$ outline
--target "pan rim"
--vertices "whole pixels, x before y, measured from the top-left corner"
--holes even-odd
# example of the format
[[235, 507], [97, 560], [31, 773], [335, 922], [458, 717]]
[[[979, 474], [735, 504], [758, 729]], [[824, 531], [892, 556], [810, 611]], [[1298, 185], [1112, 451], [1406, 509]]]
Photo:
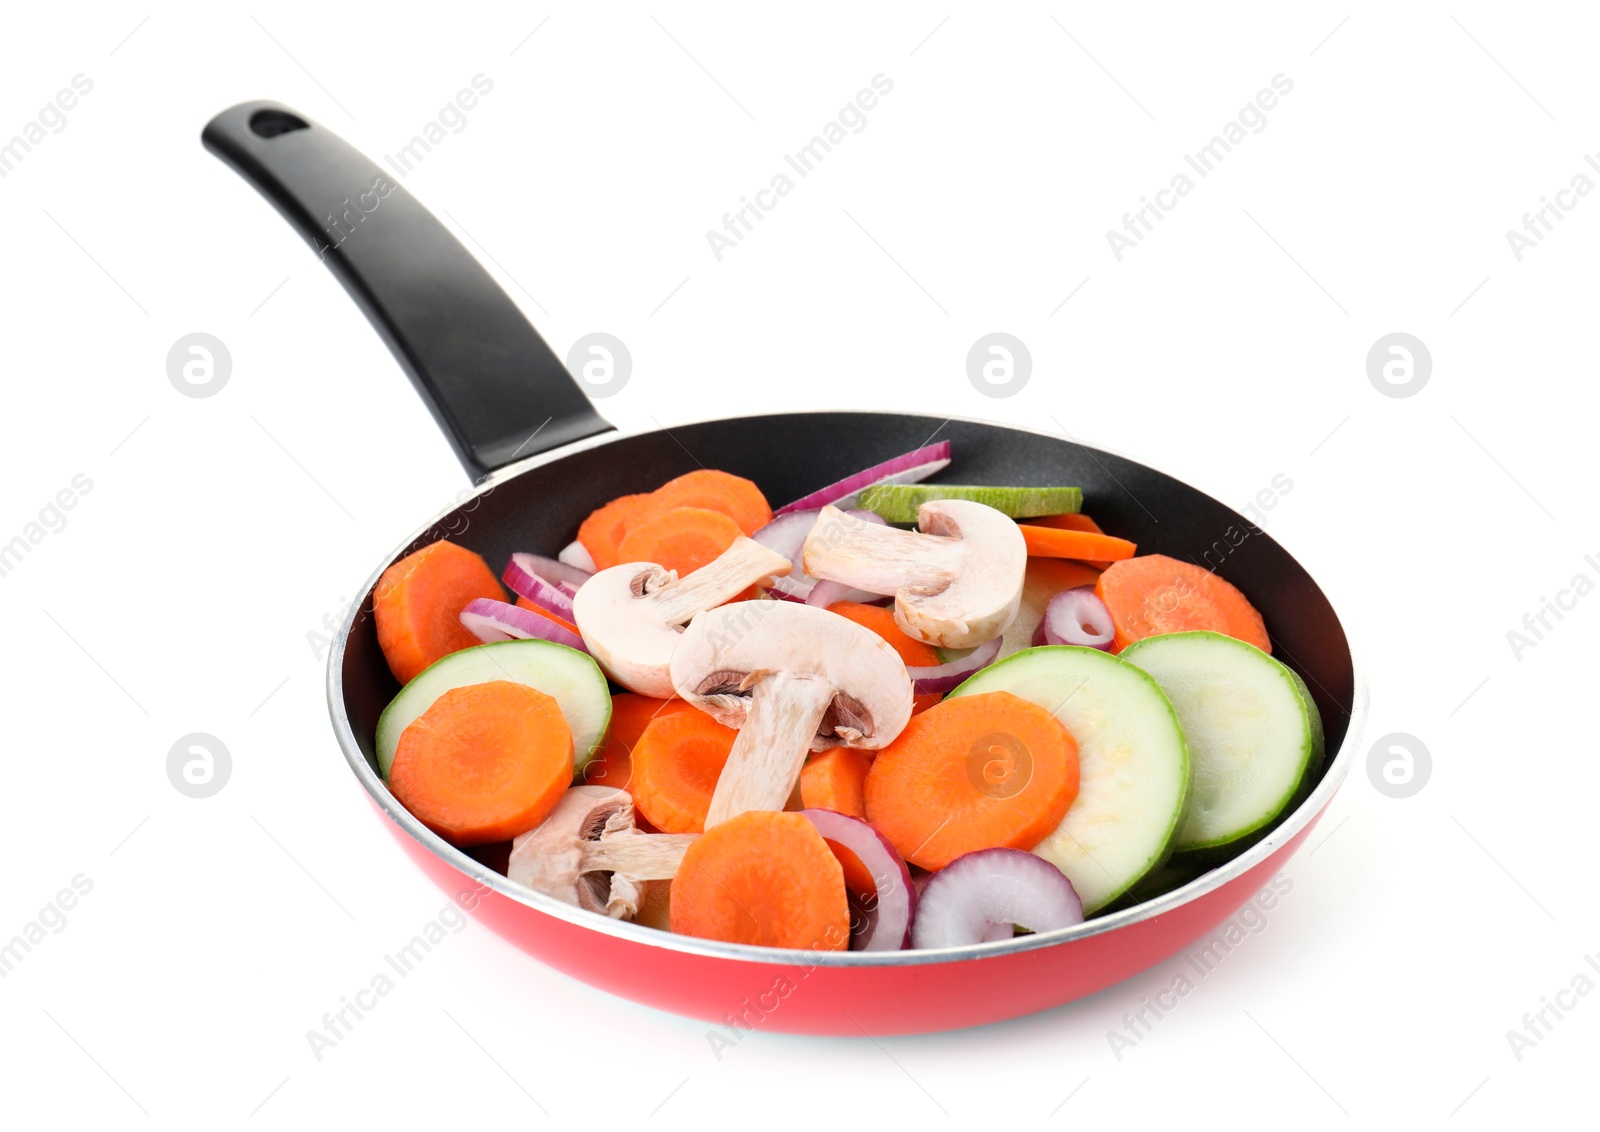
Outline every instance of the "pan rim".
[[[1346, 777], [1364, 732], [1369, 700], [1365, 671], [1336, 603], [1328, 597], [1350, 650], [1352, 695], [1345, 737], [1316, 787], [1272, 833], [1230, 861], [1154, 899], [1070, 927], [1006, 940], [935, 949], [871, 952], [766, 948], [679, 935], [586, 911], [512, 882], [434, 834], [399, 803], [369, 764], [357, 741], [343, 701], [342, 672], [347, 640], [365, 600], [347, 610], [328, 656], [327, 693], [330, 720], [346, 762], [380, 811], [428, 851], [472, 881], [530, 909], [587, 929], [646, 947], [664, 949], [711, 960], [736, 961], [777, 967], [880, 968], [930, 965], [977, 959], [997, 959], [1089, 938], [1157, 918], [1216, 891], [1267, 860], [1321, 816]], [[511, 464], [486, 476], [471, 495], [444, 509], [398, 544], [361, 586], [359, 594], [370, 594], [383, 573], [411, 543], [457, 509], [520, 474], [590, 449], [659, 432], [672, 437], [672, 429], [666, 426], [641, 433], [605, 432]], [[939, 428], [953, 421], [1011, 430], [1069, 442], [1155, 470], [1199, 492], [1191, 483], [1145, 461], [1056, 432], [952, 414]], [[689, 425], [792, 415], [794, 411], [738, 414], [692, 421]], [[822, 412], [841, 416], [917, 416], [890, 410], [842, 410]], [[1303, 562], [1290, 555], [1326, 596], [1329, 592]], [[1204, 491], [1199, 494], [1233, 511]]]

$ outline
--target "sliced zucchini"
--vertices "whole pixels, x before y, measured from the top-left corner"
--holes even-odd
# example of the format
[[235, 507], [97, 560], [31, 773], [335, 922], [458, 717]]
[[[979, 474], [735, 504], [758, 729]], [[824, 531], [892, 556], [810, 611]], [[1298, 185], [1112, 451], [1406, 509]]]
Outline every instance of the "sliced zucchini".
[[521, 639], [474, 646], [446, 655], [407, 683], [380, 715], [375, 734], [379, 771], [386, 781], [402, 732], [444, 693], [458, 687], [504, 680], [525, 684], [556, 699], [573, 735], [575, 771], [580, 771], [602, 748], [611, 717], [611, 699], [606, 679], [592, 657], [567, 646], [536, 639]]
[[1312, 770], [1321, 762], [1324, 744], [1321, 719], [1302, 680], [1283, 664], [1246, 642], [1214, 632], [1196, 631], [1146, 637], [1123, 650], [1120, 657], [1148, 672], [1162, 688], [1179, 716], [1193, 760], [1193, 793], [1188, 814], [1175, 844], [1175, 851], [1220, 850], [1235, 846], [1273, 824], [1295, 801]]
[[936, 484], [913, 485], [882, 485], [866, 488], [861, 492], [856, 507], [877, 513], [889, 523], [911, 523], [917, 521], [920, 507], [925, 502], [944, 499], [960, 499], [985, 504], [1014, 519], [1076, 512], [1081, 508], [1082, 492], [1078, 487], [1018, 487]]
[[1184, 816], [1190, 781], [1189, 754], [1175, 712], [1156, 682], [1142, 670], [1106, 652], [1072, 645], [1028, 648], [979, 671], [949, 694], [953, 697], [1004, 690], [1044, 707], [1058, 718], [1078, 743], [1080, 790], [1060, 825], [1032, 850], [1052, 863], [1072, 881], [1088, 915], [1105, 908], [1166, 860]]

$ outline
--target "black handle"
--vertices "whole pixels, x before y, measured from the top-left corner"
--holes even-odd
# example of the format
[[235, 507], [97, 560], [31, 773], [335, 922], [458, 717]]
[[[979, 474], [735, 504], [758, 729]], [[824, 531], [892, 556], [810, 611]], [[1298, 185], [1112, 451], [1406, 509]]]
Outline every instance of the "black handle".
[[236, 105], [213, 118], [202, 132], [202, 143], [266, 197], [312, 247], [349, 292], [400, 362], [474, 480], [511, 462], [611, 429], [521, 311], [459, 241], [427, 210], [377, 164], [325, 128], [274, 102], [258, 101]]

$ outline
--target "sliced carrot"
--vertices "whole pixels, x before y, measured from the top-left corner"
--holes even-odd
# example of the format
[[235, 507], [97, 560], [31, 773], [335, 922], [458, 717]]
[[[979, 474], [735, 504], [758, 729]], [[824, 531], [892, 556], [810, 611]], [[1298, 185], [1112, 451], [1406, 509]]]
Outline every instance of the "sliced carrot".
[[582, 783], [628, 790], [633, 773], [632, 753], [646, 727], [657, 717], [683, 711], [697, 710], [682, 699], [663, 700], [632, 693], [622, 693], [612, 696], [612, 717], [605, 744], [601, 752], [584, 767], [581, 773]]
[[1101, 572], [1088, 563], [1069, 559], [1029, 558], [1027, 565], [1024, 584], [1030, 594], [1035, 591], [1042, 593], [1046, 598], [1064, 590], [1096, 585]]
[[842, 867], [816, 828], [804, 817], [795, 813], [750, 811], [720, 823], [691, 844], [673, 881], [669, 913], [672, 932], [733, 943], [811, 950], [846, 950], [851, 928]]
[[729, 548], [742, 533], [737, 523], [721, 512], [695, 507], [678, 507], [664, 512], [629, 529], [618, 548], [619, 561], [656, 563], [683, 576], [709, 563]]
[[935, 693], [914, 693], [912, 714], [917, 715], [940, 703], [944, 697], [943, 693], [933, 692]]
[[563, 627], [577, 635], [578, 630], [575, 624], [570, 621], [520, 595], [514, 603], [519, 607], [539, 615], [558, 625]]
[[865, 784], [864, 797], [869, 820], [909, 862], [936, 870], [964, 853], [991, 847], [1030, 849], [1058, 826], [1078, 792], [1077, 743], [1048, 710], [1008, 692], [999, 691], [950, 699], [911, 719], [897, 739], [875, 756]]
[[620, 496], [592, 512], [579, 527], [577, 538], [593, 559], [597, 569], [605, 569], [626, 561], [617, 554], [617, 549], [630, 526], [655, 513], [649, 493]]
[[1034, 517], [1026, 520], [1027, 524], [1065, 530], [1099, 534], [1105, 533], [1094, 519], [1084, 513], [1066, 513], [1057, 515]]
[[455, 846], [466, 847], [506, 841], [544, 821], [572, 780], [574, 756], [572, 735], [556, 699], [527, 685], [508, 680], [456, 687], [444, 693], [402, 732], [390, 771], [390, 789], [412, 814]]
[[1271, 644], [1261, 615], [1235, 586], [1201, 567], [1162, 555], [1146, 555], [1113, 564], [1099, 579], [1095, 590], [1111, 614], [1115, 629], [1114, 652], [1141, 638], [1160, 634], [1197, 630], [1210, 630], [1240, 639], [1270, 653]]
[[[1027, 519], [1028, 524], [1072, 531], [1081, 531], [1094, 534], [1101, 534], [1105, 533], [1098, 523], [1088, 515], [1081, 513], [1060, 514]], [[1102, 571], [1110, 564], [1106, 560], [1089, 560], [1085, 563], [1098, 571]]]
[[1135, 544], [1127, 540], [1093, 532], [1065, 530], [1019, 523], [1029, 556], [1086, 560], [1117, 561], [1133, 557], [1137, 549]]
[[800, 786], [804, 808], [828, 809], [866, 821], [863, 789], [872, 758], [856, 748], [835, 747], [812, 756], [801, 771]]
[[751, 480], [718, 470], [700, 469], [675, 478], [652, 494], [659, 511], [680, 507], [691, 507], [717, 511], [734, 520], [744, 534], [749, 535], [772, 521], [772, 511], [763, 493]]
[[656, 829], [669, 833], [702, 833], [715, 786], [733, 746], [738, 731], [720, 724], [707, 714], [695, 709], [659, 715], [647, 724], [633, 748], [631, 790], [637, 808]]
[[892, 609], [855, 602], [841, 601], [828, 606], [829, 610], [875, 633], [892, 646], [907, 666], [918, 667], [936, 666], [942, 663], [940, 656], [932, 646], [908, 636], [897, 625]]
[[403, 684], [444, 656], [481, 643], [462, 625], [459, 616], [463, 608], [477, 597], [504, 600], [506, 594], [497, 578], [480, 555], [442, 539], [416, 551], [390, 566], [383, 574], [374, 590], [373, 603], [377, 637], [392, 674]]

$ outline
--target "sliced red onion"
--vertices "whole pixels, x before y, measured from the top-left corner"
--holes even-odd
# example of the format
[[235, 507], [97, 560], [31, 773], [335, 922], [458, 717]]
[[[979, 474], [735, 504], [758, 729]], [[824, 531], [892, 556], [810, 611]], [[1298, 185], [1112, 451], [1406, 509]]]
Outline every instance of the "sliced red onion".
[[524, 568], [548, 582], [561, 586], [570, 586], [575, 589], [583, 584], [594, 572], [576, 566], [560, 560], [532, 554], [515, 554], [512, 558], [521, 560]]
[[512, 639], [541, 639], [568, 646], [587, 653], [586, 645], [577, 634], [536, 613], [501, 601], [480, 598], [469, 602], [460, 615], [461, 623], [483, 643], [491, 643]]
[[997, 637], [992, 640], [971, 650], [967, 655], [938, 666], [909, 666], [907, 671], [913, 682], [915, 694], [943, 693], [952, 690], [973, 673], [990, 664], [997, 658], [1004, 638]]
[[778, 509], [774, 514], [780, 516], [798, 511], [819, 509], [830, 504], [843, 508], [852, 507], [861, 491], [868, 487], [883, 484], [908, 484], [921, 482], [950, 465], [951, 447], [949, 441], [941, 441], [884, 462], [845, 478]]
[[575, 569], [587, 575], [591, 575], [597, 571], [597, 567], [591, 555], [581, 543], [575, 540], [562, 549], [558, 555], [558, 560], [562, 563]]
[[912, 946], [919, 949], [951, 947], [1010, 937], [1013, 925], [1038, 933], [1083, 923], [1082, 903], [1070, 881], [1053, 865], [1032, 853], [1016, 849], [990, 848], [965, 854], [932, 875], [924, 887], [912, 933]]
[[573, 607], [572, 596], [534, 568], [537, 563], [552, 563], [550, 559], [539, 559], [535, 556], [523, 553], [513, 553], [501, 579], [513, 592], [570, 621]]
[[1057, 593], [1047, 604], [1045, 614], [1033, 636], [1033, 645], [1074, 645], [1109, 650], [1114, 640], [1115, 628], [1109, 611], [1091, 586], [1083, 586]]
[[854, 854], [873, 879], [877, 895], [869, 901], [873, 912], [870, 924], [852, 948], [858, 950], [899, 950], [909, 944], [917, 899], [908, 868], [890, 842], [864, 821], [827, 809], [804, 809], [799, 813], [811, 822], [826, 840], [836, 843]]

